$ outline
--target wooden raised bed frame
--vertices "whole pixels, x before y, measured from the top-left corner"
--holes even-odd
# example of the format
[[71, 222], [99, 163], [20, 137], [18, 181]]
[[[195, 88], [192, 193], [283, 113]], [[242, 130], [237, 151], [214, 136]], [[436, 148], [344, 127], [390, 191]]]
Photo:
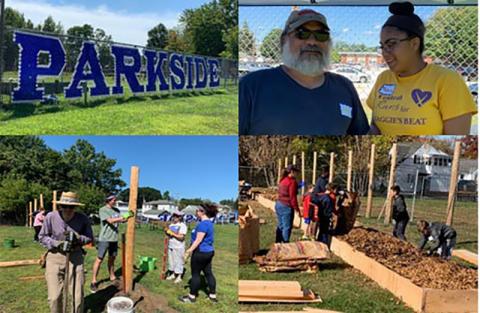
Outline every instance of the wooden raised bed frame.
[[477, 293], [477, 289], [469, 290], [446, 290], [426, 288], [419, 287], [406, 278], [393, 271], [376, 261], [368, 257], [363, 253], [354, 249], [351, 245], [334, 237], [333, 236], [331, 246], [332, 252], [376, 282], [382, 287], [388, 290], [417, 312], [428, 313], [474, 313], [478, 312]]
[[[363, 253], [354, 249], [351, 245], [334, 237], [333, 236], [331, 246], [331, 251], [353, 267], [359, 270], [382, 287], [388, 290], [417, 312], [426, 313], [478, 313], [478, 308], [477, 289], [467, 290], [448, 290], [425, 288], [419, 287], [406, 278], [393, 271], [376, 261], [368, 257]], [[259, 194], [257, 201], [262, 205], [274, 211], [274, 201], [268, 199]]]

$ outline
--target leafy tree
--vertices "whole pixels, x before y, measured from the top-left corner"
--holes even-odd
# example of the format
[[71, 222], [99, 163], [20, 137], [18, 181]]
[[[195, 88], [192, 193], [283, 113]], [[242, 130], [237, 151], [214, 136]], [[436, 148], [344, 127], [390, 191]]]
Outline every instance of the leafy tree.
[[70, 165], [70, 170], [67, 174], [75, 183], [76, 186], [85, 185], [91, 185], [99, 188], [103, 191], [104, 195], [117, 191], [121, 187], [125, 186], [125, 182], [121, 178], [121, 169], [114, 169], [116, 162], [115, 160], [109, 158], [102, 152], [97, 153], [94, 146], [85, 140], [77, 140], [77, 142], [70, 148], [64, 152], [64, 158], [66, 163]]
[[103, 206], [105, 201], [104, 200], [106, 195], [102, 189], [96, 186], [87, 184], [81, 184], [76, 190], [79, 196], [79, 201], [86, 205], [79, 208], [84, 213], [88, 215], [92, 213], [98, 213], [99, 208]]
[[278, 28], [273, 28], [265, 37], [260, 47], [260, 52], [262, 56], [275, 62], [280, 62], [281, 58], [281, 48], [280, 39], [282, 30]]
[[159, 24], [150, 30], [148, 32], [147, 48], [157, 48], [162, 49], [166, 47], [168, 43], [168, 31], [166, 27], [161, 23], [159, 23]]
[[[17, 44], [13, 42], [13, 31], [6, 31], [4, 37], [5, 35], [4, 45], [5, 43], [4, 60], [4, 66], [6, 71], [12, 71], [17, 69], [18, 65], [18, 58], [19, 52]], [[20, 28], [33, 29], [34, 27], [33, 23], [29, 20], [27, 21], [22, 13], [9, 7], [6, 7], [4, 12], [5, 16], [5, 25], [14, 28]]]
[[240, 51], [239, 51], [241, 56], [255, 56], [256, 54], [255, 39], [253, 32], [250, 31], [247, 21], [245, 21], [241, 28], [239, 32], [239, 42], [240, 48], [239, 46]]
[[478, 23], [477, 7], [456, 7], [454, 8], [446, 8], [438, 9], [432, 17], [426, 22], [427, 31], [425, 37], [426, 50], [425, 55], [432, 57], [434, 60], [456, 66], [476, 66], [478, 59], [478, 31], [477, 27]]
[[[139, 187], [138, 189], [137, 200], [137, 208], [143, 207], [142, 206], [143, 202], [148, 202], [152, 201], [165, 199], [162, 195], [161, 191], [151, 187]], [[130, 189], [129, 188], [122, 190], [118, 195], [118, 199], [122, 201], [128, 202], [129, 200], [129, 195]]]
[[184, 39], [183, 30], [182, 32], [181, 28], [180, 29], [179, 27], [168, 30], [168, 36], [166, 50], [173, 51], [183, 52], [187, 51], [187, 46], [188, 46]]
[[95, 38], [94, 37], [94, 30], [92, 26], [88, 24], [84, 24], [83, 26], [74, 26], [68, 29], [67, 32], [68, 37], [65, 38], [64, 46], [66, 51], [67, 64], [65, 69], [68, 71], [73, 71], [75, 65], [78, 58], [83, 41]]

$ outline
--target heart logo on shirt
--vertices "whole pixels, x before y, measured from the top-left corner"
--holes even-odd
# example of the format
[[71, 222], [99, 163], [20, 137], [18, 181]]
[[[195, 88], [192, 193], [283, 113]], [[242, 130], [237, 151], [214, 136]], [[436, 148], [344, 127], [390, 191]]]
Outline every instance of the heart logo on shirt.
[[417, 105], [419, 107], [421, 107], [425, 104], [431, 99], [432, 95], [432, 93], [428, 91], [423, 91], [419, 89], [414, 89], [411, 94], [412, 98]]

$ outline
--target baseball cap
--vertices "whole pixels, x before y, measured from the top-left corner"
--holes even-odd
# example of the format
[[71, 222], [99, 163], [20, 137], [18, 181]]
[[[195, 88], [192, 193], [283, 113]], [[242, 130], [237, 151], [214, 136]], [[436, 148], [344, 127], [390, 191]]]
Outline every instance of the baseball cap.
[[296, 29], [300, 26], [306, 23], [311, 21], [315, 21], [320, 23], [328, 30], [330, 30], [328, 26], [326, 17], [323, 15], [313, 10], [309, 9], [305, 9], [301, 10], [296, 10], [292, 12], [286, 22], [283, 33], [290, 33]]

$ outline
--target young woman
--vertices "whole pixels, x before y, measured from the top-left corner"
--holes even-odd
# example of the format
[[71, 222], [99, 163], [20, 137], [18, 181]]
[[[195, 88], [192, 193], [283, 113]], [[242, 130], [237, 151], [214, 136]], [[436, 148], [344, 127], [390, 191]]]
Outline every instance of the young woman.
[[191, 269], [192, 277], [190, 283], [190, 291], [188, 295], [182, 296], [178, 299], [182, 302], [187, 303], [192, 303], [196, 301], [201, 283], [200, 273], [203, 272], [207, 282], [209, 294], [208, 297], [212, 302], [217, 302], [216, 291], [216, 280], [212, 271], [212, 260], [214, 256], [214, 225], [211, 219], [215, 217], [218, 211], [216, 205], [204, 204], [195, 212], [199, 221], [192, 232], [191, 240], [192, 240], [191, 246], [185, 251], [185, 260], [191, 255]]
[[465, 83], [460, 75], [449, 69], [433, 64], [427, 64], [423, 59], [425, 27], [422, 21], [414, 12], [414, 6], [408, 2], [395, 2], [389, 5], [389, 10], [392, 14], [382, 27], [380, 38], [380, 47], [382, 55], [389, 69], [380, 74], [367, 100], [367, 104], [372, 110], [372, 125], [370, 134], [400, 135], [434, 135], [449, 134], [454, 135], [469, 134], [472, 115], [477, 112], [476, 105]]
[[294, 211], [300, 212], [297, 199], [298, 189], [298, 185], [295, 176], [298, 170], [294, 165], [289, 165], [283, 172], [278, 188], [278, 197], [275, 205], [275, 209], [277, 216], [276, 243], [280, 243], [289, 242], [294, 218]]

